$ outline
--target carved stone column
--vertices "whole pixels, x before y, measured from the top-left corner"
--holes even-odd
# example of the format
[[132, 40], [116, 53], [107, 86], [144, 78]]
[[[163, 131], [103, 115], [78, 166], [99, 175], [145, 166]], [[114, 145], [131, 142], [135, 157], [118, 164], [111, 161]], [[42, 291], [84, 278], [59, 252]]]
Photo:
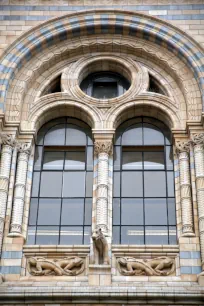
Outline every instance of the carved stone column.
[[204, 133], [200, 133], [202, 134], [193, 134], [192, 138], [194, 149], [195, 168], [196, 182], [197, 200], [198, 206], [198, 210], [199, 230], [200, 238], [201, 254], [202, 266], [202, 270], [204, 270]]
[[109, 162], [109, 154], [112, 154], [112, 142], [110, 141], [96, 141], [95, 143], [94, 150], [96, 155], [97, 153], [98, 157], [98, 173], [97, 190], [96, 211], [96, 229], [97, 229], [101, 228], [103, 233], [107, 233], [108, 231], [108, 184]]
[[31, 147], [29, 143], [20, 143], [17, 148], [18, 150], [17, 169], [16, 173], [16, 177], [14, 193], [14, 198], [12, 214], [11, 226], [10, 235], [17, 234], [17, 235], [22, 233], [22, 228], [23, 214], [25, 197], [26, 185], [27, 173], [28, 165], [28, 161], [31, 149]]
[[11, 165], [12, 154], [13, 148], [15, 144], [15, 141], [13, 136], [8, 134], [3, 134], [3, 132], [0, 136], [2, 147], [1, 153], [0, 172], [0, 254], [1, 252], [3, 237], [3, 235], [5, 219], [7, 203], [8, 193], [9, 182]]
[[182, 228], [183, 236], [194, 236], [193, 228], [192, 199], [191, 190], [190, 169], [189, 164], [189, 160], [190, 142], [188, 141], [186, 142], [177, 142], [176, 144], [176, 148], [179, 160], [180, 180], [180, 189], [181, 199], [182, 221]]

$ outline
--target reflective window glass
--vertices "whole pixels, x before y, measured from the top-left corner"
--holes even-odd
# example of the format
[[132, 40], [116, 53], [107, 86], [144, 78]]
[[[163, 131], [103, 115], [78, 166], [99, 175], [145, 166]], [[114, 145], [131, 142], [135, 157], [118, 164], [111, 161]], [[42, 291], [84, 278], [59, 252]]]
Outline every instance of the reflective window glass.
[[147, 197], [166, 197], [166, 179], [165, 172], [163, 171], [155, 171], [157, 172], [151, 171], [145, 171], [144, 174], [144, 196]]
[[68, 172], [64, 172], [63, 181], [63, 197], [85, 197], [85, 172], [83, 171], [73, 172], [75, 171], [70, 171]]
[[144, 244], [144, 228], [141, 226], [122, 226], [121, 231], [121, 243], [124, 244]]
[[44, 145], [51, 145], [55, 146], [60, 145], [64, 145], [65, 143], [65, 125], [63, 124], [59, 125], [57, 125], [50, 129], [45, 136], [44, 141]]
[[76, 126], [70, 124], [70, 125], [67, 126], [66, 131], [66, 145], [75, 146], [86, 146], [87, 141], [86, 138], [86, 134], [81, 129]]
[[59, 225], [60, 221], [61, 199], [49, 199], [43, 198], [39, 199], [38, 220], [37, 223], [39, 225]]
[[140, 225], [144, 224], [144, 218], [143, 211], [144, 213], [143, 206], [143, 199], [127, 198], [123, 198], [121, 201], [121, 215], [122, 219], [121, 224], [124, 225]]
[[142, 172], [136, 172], [130, 171], [132, 172], [123, 171], [122, 174], [122, 197], [142, 197], [143, 195], [143, 179]]
[[164, 145], [164, 137], [163, 133], [154, 126], [146, 123], [144, 123], [143, 126], [144, 144], [145, 145]]
[[136, 145], [142, 145], [142, 126], [139, 124], [135, 126], [133, 126], [124, 132], [122, 136], [122, 145], [126, 146], [129, 145], [133, 146]]
[[83, 225], [84, 209], [84, 199], [63, 199], [62, 203], [62, 207], [61, 224], [64, 225]]
[[84, 151], [80, 152], [72, 151], [74, 152], [69, 151], [71, 152], [66, 152], [65, 161], [65, 170], [85, 170], [85, 153]]
[[40, 195], [40, 197], [51, 197], [49, 198], [56, 197], [61, 197], [62, 181], [62, 172], [45, 171], [41, 173]]
[[122, 169], [125, 170], [136, 170], [141, 169], [143, 168], [142, 161], [142, 152], [128, 152], [124, 151], [123, 154], [122, 165]]
[[159, 170], [164, 169], [165, 165], [164, 164], [164, 152], [144, 152], [144, 169], [155, 170]]
[[43, 165], [43, 169], [46, 170], [63, 170], [64, 158], [64, 152], [60, 152], [54, 151], [56, 152], [45, 152], [44, 154]]

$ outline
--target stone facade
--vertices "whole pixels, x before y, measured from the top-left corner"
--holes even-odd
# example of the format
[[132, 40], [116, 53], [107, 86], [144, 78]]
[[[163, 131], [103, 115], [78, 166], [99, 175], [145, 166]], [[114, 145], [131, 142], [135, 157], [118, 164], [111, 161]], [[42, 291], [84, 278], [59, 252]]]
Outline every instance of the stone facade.
[[[204, 36], [204, 4], [202, 0], [162, 1], [146, 0], [102, 1], [52, 0], [32, 0], [28, 1], [4, 0], [0, 3], [0, 62], [0, 141], [1, 145], [0, 176], [0, 249], [1, 255], [0, 304], [7, 305], [113, 305], [203, 305], [204, 267], [204, 141], [203, 114], [204, 92], [204, 54], [203, 50]], [[140, 116], [146, 116], [158, 119], [168, 126], [173, 136], [176, 214], [178, 245], [117, 245], [112, 243], [113, 147], [116, 129], [123, 121]], [[89, 245], [26, 245], [36, 136], [44, 123], [63, 116], [70, 116], [84, 121], [91, 127], [94, 141], [94, 167], [92, 217], [92, 235]], [[110, 71], [119, 73], [130, 82], [130, 87], [122, 96], [104, 100], [96, 99], [85, 94], [80, 88], [79, 84], [90, 72]], [[151, 75], [164, 90], [165, 95], [149, 91]], [[61, 91], [49, 93], [59, 78]]]

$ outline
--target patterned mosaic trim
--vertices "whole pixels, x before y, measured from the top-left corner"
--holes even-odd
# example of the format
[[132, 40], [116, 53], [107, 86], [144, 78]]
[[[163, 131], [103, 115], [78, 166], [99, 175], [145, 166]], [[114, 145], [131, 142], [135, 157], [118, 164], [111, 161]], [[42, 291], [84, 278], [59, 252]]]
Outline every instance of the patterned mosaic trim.
[[125, 12], [118, 10], [101, 11], [99, 10], [91, 11], [81, 12], [76, 14], [72, 14], [55, 19], [33, 29], [26, 34], [22, 36], [21, 41], [13, 44], [1, 60], [0, 69], [2, 77], [0, 80], [0, 108], [4, 110], [4, 105], [9, 87], [16, 74], [26, 62], [27, 62], [34, 56], [56, 43], [62, 41], [73, 38], [79, 37], [83, 35], [100, 34], [126, 34], [133, 37], [141, 37], [146, 40], [150, 40], [157, 44], [165, 47], [181, 59], [193, 71], [194, 75], [198, 82], [202, 93], [203, 102], [204, 104], [204, 66], [202, 62], [204, 56], [198, 44], [188, 37], [188, 35], [169, 24], [154, 17], [149, 17], [139, 13]]

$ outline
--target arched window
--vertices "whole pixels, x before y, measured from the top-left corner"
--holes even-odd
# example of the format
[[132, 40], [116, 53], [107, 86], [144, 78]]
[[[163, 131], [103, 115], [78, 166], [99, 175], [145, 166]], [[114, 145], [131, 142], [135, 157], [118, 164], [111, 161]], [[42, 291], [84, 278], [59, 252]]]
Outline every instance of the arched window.
[[27, 244], [89, 244], [89, 240], [91, 228], [92, 195], [93, 177], [93, 145], [91, 137], [91, 130], [87, 125], [79, 120], [68, 118], [61, 118], [50, 121], [39, 130], [35, 152], [35, 156], [33, 180], [29, 219], [28, 236]]
[[176, 224], [175, 209], [174, 186], [173, 158], [170, 132], [162, 122], [151, 118], [142, 117], [129, 120], [120, 126], [117, 131], [116, 137], [114, 159], [114, 188], [113, 211], [113, 243], [118, 244], [176, 244]]

